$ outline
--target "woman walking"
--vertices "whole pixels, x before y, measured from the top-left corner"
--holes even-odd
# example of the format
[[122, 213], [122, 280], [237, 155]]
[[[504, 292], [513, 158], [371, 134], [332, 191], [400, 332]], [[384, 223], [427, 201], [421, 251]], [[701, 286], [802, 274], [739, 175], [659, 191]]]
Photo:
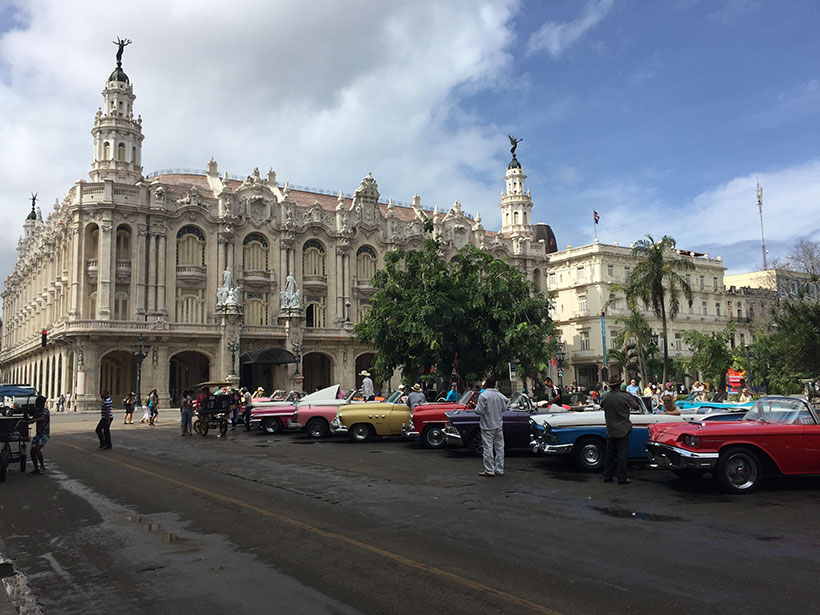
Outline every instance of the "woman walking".
[[193, 434], [191, 430], [194, 407], [193, 390], [186, 390], [183, 394], [180, 408], [181, 414], [181, 436], [189, 436]]
[[156, 389], [152, 389], [148, 396], [149, 418], [148, 424], [154, 426], [158, 421], [158, 395]]
[[135, 393], [131, 392], [123, 401], [124, 407], [125, 408], [124, 423], [122, 424], [133, 424], [133, 418], [134, 406], [136, 399]]

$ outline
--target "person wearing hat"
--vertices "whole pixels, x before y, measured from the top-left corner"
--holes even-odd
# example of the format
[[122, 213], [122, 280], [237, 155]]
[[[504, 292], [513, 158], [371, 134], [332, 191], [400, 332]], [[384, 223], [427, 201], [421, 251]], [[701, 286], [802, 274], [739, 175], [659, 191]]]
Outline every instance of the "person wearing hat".
[[629, 443], [632, 427], [630, 419], [630, 409], [639, 409], [639, 403], [633, 395], [620, 389], [621, 377], [619, 373], [613, 373], [609, 379], [610, 391], [604, 395], [601, 404], [605, 417], [607, 439], [603, 473], [603, 482], [612, 482], [615, 475], [619, 484], [626, 484], [630, 482], [627, 473], [627, 463]]
[[667, 382], [665, 388], [661, 394], [661, 401], [663, 405], [663, 414], [673, 414], [677, 415], [680, 414], [676, 404], [678, 396], [673, 382]]
[[372, 380], [370, 377], [370, 373], [366, 370], [362, 370], [359, 375], [364, 377], [363, 378], [361, 386], [362, 396], [365, 401], [373, 401], [375, 397], [374, 385]]
[[240, 390], [240, 404], [242, 420], [244, 427], [244, 431], [248, 432], [251, 431], [250, 425], [252, 402], [252, 396], [247, 387], [242, 387]]
[[399, 400], [398, 398], [398, 403], [407, 404], [408, 402], [408, 394], [405, 385], [402, 383], [398, 385], [397, 389], [400, 393]]
[[259, 398], [264, 397], [265, 393], [264, 388], [260, 386], [261, 387], [258, 387], [254, 393], [253, 392], [252, 398]]
[[410, 394], [408, 396], [408, 404], [410, 407], [411, 413], [416, 406], [422, 404], [426, 403], [426, 398], [422, 390], [420, 385], [417, 383], [412, 386]]
[[507, 408], [508, 399], [496, 387], [496, 379], [488, 376], [484, 383], [484, 391], [480, 394], [476, 404], [475, 413], [479, 415], [482, 441], [482, 451], [484, 468], [478, 475], [485, 477], [500, 476], [504, 474], [504, 449], [503, 426], [503, 413]]

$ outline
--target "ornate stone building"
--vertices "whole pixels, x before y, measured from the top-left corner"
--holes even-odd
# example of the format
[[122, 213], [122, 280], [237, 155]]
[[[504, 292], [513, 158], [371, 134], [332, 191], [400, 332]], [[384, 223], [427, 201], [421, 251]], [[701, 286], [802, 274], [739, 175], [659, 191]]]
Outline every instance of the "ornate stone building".
[[[100, 390], [110, 390], [115, 403], [137, 387], [137, 373], [141, 373], [141, 395], [156, 387], [166, 409], [171, 395], [204, 380], [222, 380], [237, 373], [243, 386], [309, 390], [336, 383], [354, 387], [358, 373], [370, 365], [373, 351], [354, 340], [351, 327], [366, 314], [374, 291], [370, 280], [387, 251], [420, 247], [425, 237], [424, 222], [429, 219], [449, 258], [468, 242], [513, 263], [544, 289], [547, 253], [555, 250], [555, 238], [547, 225], [532, 225], [532, 202], [524, 184], [525, 176], [513, 152], [501, 201], [502, 233], [485, 231], [479, 218], [466, 215], [458, 201], [446, 212], [424, 210], [417, 194], [409, 206], [381, 202], [376, 180], [368, 174], [351, 195], [334, 196], [280, 184], [272, 170], [260, 175], [257, 168], [243, 180], [221, 174], [214, 159], [203, 172], [160, 172], [144, 177], [142, 163], [143, 122], [134, 110], [135, 92], [121, 65], [121, 54], [102, 92], [104, 103], [94, 118], [90, 182], [78, 181], [44, 220], [33, 202], [18, 247], [19, 259], [2, 292], [4, 322], [0, 358], [3, 382], [31, 383], [51, 399], [62, 393], [74, 393], [79, 408], [97, 408]], [[47, 330], [48, 345], [41, 345], [41, 330]]]

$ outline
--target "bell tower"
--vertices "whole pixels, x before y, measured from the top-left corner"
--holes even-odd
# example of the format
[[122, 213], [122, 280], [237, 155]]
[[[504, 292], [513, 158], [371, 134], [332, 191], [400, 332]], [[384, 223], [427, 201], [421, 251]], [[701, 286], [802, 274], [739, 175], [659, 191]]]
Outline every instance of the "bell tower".
[[142, 179], [141, 146], [144, 137], [141, 130], [142, 121], [140, 117], [134, 118], [133, 109], [134, 100], [133, 87], [122, 67], [122, 56], [124, 47], [131, 43], [130, 39], [118, 39], [114, 43], [118, 45], [117, 66], [108, 78], [103, 91], [104, 106], [97, 111], [92, 130], [94, 141], [94, 156], [90, 173], [91, 181], [96, 182], [111, 180], [120, 183], [134, 184]]
[[525, 181], [526, 177], [519, 162], [516, 157], [515, 150], [521, 140], [510, 136], [512, 159], [507, 168], [505, 177], [506, 185], [506, 191], [501, 196], [502, 234], [531, 238], [533, 233], [532, 224], [532, 204], [530, 192], [525, 189]]

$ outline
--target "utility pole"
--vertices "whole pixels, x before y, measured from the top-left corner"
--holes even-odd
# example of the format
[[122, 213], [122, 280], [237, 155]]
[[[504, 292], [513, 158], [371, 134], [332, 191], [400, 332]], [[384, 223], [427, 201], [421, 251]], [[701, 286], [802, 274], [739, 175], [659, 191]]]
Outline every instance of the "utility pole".
[[763, 266], [764, 271], [767, 270], [767, 251], [765, 243], [765, 239], [763, 217], [763, 189], [758, 182], [756, 190], [757, 200], [760, 218], [762, 244]]

